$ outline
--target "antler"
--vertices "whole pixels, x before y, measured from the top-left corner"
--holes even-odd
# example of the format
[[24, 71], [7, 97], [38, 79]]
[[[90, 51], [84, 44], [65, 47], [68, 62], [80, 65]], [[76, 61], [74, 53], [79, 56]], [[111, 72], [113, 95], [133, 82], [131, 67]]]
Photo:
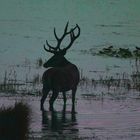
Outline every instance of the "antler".
[[[56, 47], [52, 47], [48, 42], [46, 39], [46, 43], [49, 48], [48, 50], [45, 46], [44, 44], [44, 49], [48, 52], [54, 53], [54, 54], [58, 53], [62, 52], [61, 53], [65, 51], [66, 52], [72, 45], [76, 38], [78, 38], [80, 34], [80, 28], [77, 23], [76, 26], [69, 31], [70, 32], [67, 31], [69, 22], [68, 21], [65, 27], [63, 35], [62, 34], [61, 38], [58, 37], [56, 33], [56, 29], [54, 27], [54, 35], [57, 41], [58, 42]], [[63, 49], [60, 49], [60, 46], [62, 41], [66, 36], [67, 35], [70, 34], [71, 41], [67, 47]], [[74, 34], [75, 29], [78, 29], [78, 31], [77, 35]]]
[[[80, 26], [79, 28], [78, 24], [76, 24], [76, 27], [72, 29], [71, 28], [70, 35], [71, 41], [67, 47], [63, 49], [63, 50], [67, 51], [72, 45], [76, 39], [80, 36]], [[74, 32], [77, 27], [78, 31], [77, 35], [74, 34]]]

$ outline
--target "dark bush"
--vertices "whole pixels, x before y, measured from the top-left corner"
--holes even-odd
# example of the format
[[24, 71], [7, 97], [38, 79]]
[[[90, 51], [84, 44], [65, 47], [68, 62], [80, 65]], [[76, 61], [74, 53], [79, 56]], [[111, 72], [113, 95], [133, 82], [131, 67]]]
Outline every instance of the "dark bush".
[[30, 111], [28, 106], [22, 103], [16, 103], [14, 107], [12, 108], [13, 107], [5, 108], [1, 108], [0, 111], [0, 140], [26, 140], [27, 138], [28, 131], [29, 125], [29, 113]]

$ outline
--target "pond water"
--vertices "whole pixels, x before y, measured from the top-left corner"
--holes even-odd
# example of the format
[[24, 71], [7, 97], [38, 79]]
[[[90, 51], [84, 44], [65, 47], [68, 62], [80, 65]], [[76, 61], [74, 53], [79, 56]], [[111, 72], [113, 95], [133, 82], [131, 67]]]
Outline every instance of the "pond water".
[[83, 97], [80, 89], [77, 93], [76, 108], [76, 114], [71, 113], [71, 99], [68, 99], [67, 103], [66, 110], [63, 110], [63, 102], [61, 99], [57, 99], [54, 105], [56, 111], [52, 112], [48, 111], [48, 98], [45, 103], [45, 107], [46, 111], [42, 112], [39, 107], [40, 101], [40, 97], [28, 96], [14, 96], [4, 97], [4, 96], [0, 98], [0, 105], [8, 106], [13, 105], [16, 101], [21, 101], [28, 104], [31, 109], [30, 131], [29, 135], [29, 139], [34, 140], [32, 139], [39, 140], [48, 140], [46, 139], [55, 140], [57, 139], [60, 140], [88, 140], [138, 140], [140, 136], [140, 120], [139, 122], [140, 114], [140, 110], [139, 108], [140, 104], [139, 99], [112, 99], [103, 98], [105, 99], [97, 99], [93, 96], [90, 96], [90, 98]]
[[[133, 49], [140, 44], [139, 35], [140, 37], [140, 21], [139, 17], [140, 9], [139, 10], [140, 0], [131, 1], [133, 0], [99, 0], [75, 0], [77, 1], [69, 0], [70, 1], [61, 0], [57, 1], [53, 0], [41, 0], [43, 1], [35, 0], [16, 0], [12, 1], [8, 0], [1, 0], [0, 5], [0, 52], [1, 66], [0, 64], [1, 72], [1, 78], [6, 68], [10, 65], [21, 64], [25, 59], [34, 60], [41, 57], [43, 60], [48, 59], [51, 55], [45, 52], [43, 48], [43, 44], [45, 44], [46, 38], [50, 43], [55, 45], [56, 42], [53, 33], [53, 28], [56, 27], [56, 30], [59, 35], [63, 34], [64, 27], [69, 20], [69, 28], [73, 27], [77, 23], [81, 28], [81, 34], [74, 45], [70, 49], [66, 56], [68, 59], [78, 65], [80, 68], [89, 70], [94, 69], [104, 69], [108, 65], [113, 65], [115, 60], [118, 65], [118, 60], [94, 57], [87, 55], [87, 56], [80, 53], [81, 50], [88, 50], [92, 48], [97, 50], [106, 46], [112, 45], [115, 47], [129, 48]], [[119, 61], [123, 66], [125, 63]], [[66, 46], [65, 42], [62, 46]]]
[[[132, 80], [133, 82], [132, 75], [140, 72], [140, 66], [137, 67], [134, 59], [122, 59], [109, 57], [93, 56], [90, 53], [81, 53], [86, 50], [87, 52], [91, 49], [97, 51], [103, 48], [111, 45], [117, 48], [129, 48], [130, 50], [134, 50], [136, 46], [140, 47], [140, 20], [139, 16], [140, 10], [139, 6], [140, 2], [139, 0], [131, 1], [133, 0], [78, 0], [58, 0], [60, 1], [50, 0], [1, 0], [0, 3], [0, 77], [0, 83], [4, 82], [5, 75], [12, 79], [13, 77], [20, 83], [25, 84], [24, 89], [29, 90], [30, 86], [26, 87], [26, 82], [30, 82], [37, 73], [41, 77], [45, 69], [36, 67], [36, 59], [41, 58], [44, 62], [52, 55], [45, 52], [43, 48], [46, 39], [52, 44], [57, 44], [53, 34], [53, 30], [54, 26], [59, 36], [62, 34], [67, 21], [69, 21], [69, 28], [74, 27], [77, 22], [81, 29], [81, 34], [66, 55], [66, 58], [77, 65], [80, 70], [81, 74], [84, 78], [97, 80], [111, 76], [115, 78], [127, 78]], [[32, 110], [29, 139], [39, 139], [43, 140], [50, 139], [57, 140], [55, 139], [74, 140], [78, 139], [113, 140], [138, 140], [140, 136], [140, 112], [139, 91], [117, 88], [113, 88], [113, 94], [106, 88], [99, 85], [98, 89], [89, 87], [78, 87], [76, 109], [76, 114], [71, 114], [71, 100], [69, 99], [67, 103], [67, 107], [65, 111], [63, 109], [63, 103], [61, 99], [58, 99], [55, 103], [56, 112], [45, 111], [47, 112], [41, 112], [39, 108], [40, 100], [40, 96], [19, 95], [7, 96], [7, 92], [0, 93], [0, 106], [6, 106], [13, 105], [17, 101], [22, 101], [28, 104]], [[41, 90], [42, 85], [34, 85], [34, 89]], [[47, 111], [48, 109], [48, 98], [45, 105]], [[66, 47], [65, 42], [69, 40], [65, 40], [61, 47]], [[33, 89], [30, 90], [32, 94]], [[22, 90], [23, 94], [25, 90]]]

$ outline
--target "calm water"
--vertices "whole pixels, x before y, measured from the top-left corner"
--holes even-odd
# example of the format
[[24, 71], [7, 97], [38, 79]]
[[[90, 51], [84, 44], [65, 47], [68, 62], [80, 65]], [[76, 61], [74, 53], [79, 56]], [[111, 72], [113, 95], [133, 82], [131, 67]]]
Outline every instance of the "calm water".
[[61, 34], [67, 21], [71, 22], [70, 23], [69, 27], [73, 27], [77, 22], [82, 30], [80, 38], [76, 42], [72, 47], [67, 55], [70, 60], [77, 64], [81, 67], [88, 67], [90, 68], [95, 67], [104, 68], [98, 66], [108, 63], [108, 61], [93, 58], [92, 63], [90, 57], [86, 57], [80, 54], [80, 50], [85, 49], [93, 48], [98, 49], [104, 46], [113, 45], [116, 47], [126, 47], [135, 48], [135, 45], [139, 46], [140, 42], [139, 38], [140, 34], [140, 17], [139, 19], [140, 7], [139, 9], [140, 1], [138, 0], [133, 1], [131, 0], [93, 0], [75, 0], [77, 1], [69, 0], [61, 0], [57, 1], [53, 0], [41, 0], [43, 1], [35, 0], [12, 0], [14, 1], [6, 0], [1, 0], [0, 3], [0, 57], [1, 69], [5, 69], [3, 65], [8, 64], [19, 64], [26, 58], [31, 60], [35, 60], [40, 57], [46, 59], [51, 55], [43, 51], [43, 45], [47, 39], [53, 44], [55, 44], [55, 41], [53, 33], [53, 28], [56, 27], [58, 34]]
[[[34, 63], [40, 56], [43, 60], [48, 59], [51, 55], [43, 51], [43, 45], [46, 39], [52, 44], [56, 44], [53, 32], [53, 28], [56, 27], [57, 33], [62, 34], [66, 22], [69, 21], [69, 27], [74, 27], [77, 22], [81, 28], [81, 35], [69, 51], [66, 56], [71, 61], [76, 64], [79, 68], [83, 70], [83, 74], [90, 78], [98, 78], [98, 76], [105, 72], [105, 75], [120, 73], [125, 72], [130, 73], [136, 70], [133, 65], [134, 60], [128, 60], [97, 56], [93, 56], [89, 54], [82, 54], [80, 50], [88, 50], [94, 47], [95, 51], [107, 46], [112, 45], [117, 48], [121, 47], [133, 49], [140, 44], [140, 20], [139, 16], [140, 10], [139, 6], [140, 2], [139, 0], [83, 0], [58, 0], [60, 1], [50, 0], [0, 0], [0, 78], [3, 81], [5, 70], [9, 71], [16, 70], [18, 79], [25, 79], [27, 72], [30, 78], [38, 72], [41, 76], [45, 69], [37, 69], [31, 68], [30, 73], [29, 73], [28, 68], [18, 67], [13, 66], [23, 64], [26, 58], [26, 62]], [[79, 89], [77, 95], [76, 114], [71, 114], [71, 101], [68, 100], [66, 111], [63, 111], [63, 105], [62, 100], [58, 99], [55, 104], [56, 112], [52, 113], [48, 111], [42, 113], [39, 109], [39, 103], [40, 97], [33, 97], [29, 96], [21, 97], [0, 97], [0, 105], [13, 105], [15, 101], [23, 100], [26, 103], [28, 103], [32, 110], [32, 114], [30, 130], [30, 139], [40, 139], [44, 140], [49, 139], [62, 139], [66, 140], [73, 139], [114, 140], [138, 140], [140, 136], [140, 114], [139, 105], [140, 107], [139, 99], [129, 98], [125, 100], [99, 99], [99, 100], [92, 98], [83, 98], [82, 94], [88, 94], [90, 89], [86, 91]], [[48, 109], [48, 105], [46, 101], [46, 109]], [[93, 73], [92, 71], [96, 71], [98, 73]], [[66, 46], [65, 42], [62, 46]], [[93, 89], [91, 93], [95, 93]], [[96, 92], [101, 92], [100, 90]]]
[[[67, 105], [66, 111], [63, 110], [63, 103], [61, 99], [57, 99], [55, 103], [55, 107], [56, 111], [52, 112], [47, 111], [42, 113], [39, 109], [39, 103], [40, 97], [23, 96], [25, 97], [1, 97], [0, 104], [9, 105], [13, 105], [17, 101], [21, 101], [28, 104], [32, 110], [31, 116], [30, 131], [29, 139], [34, 140], [32, 139], [39, 140], [46, 140], [48, 139], [57, 140], [55, 139], [62, 140], [90, 140], [138, 140], [140, 136], [140, 110], [139, 108], [140, 104], [139, 100], [134, 99], [120, 100], [110, 100], [106, 99], [102, 100], [97, 100], [93, 98], [86, 99], [82, 97], [78, 90], [77, 97], [76, 109], [77, 113], [75, 114], [71, 114], [71, 99], [68, 100]], [[46, 110], [48, 110], [48, 102], [46, 102], [45, 105]]]

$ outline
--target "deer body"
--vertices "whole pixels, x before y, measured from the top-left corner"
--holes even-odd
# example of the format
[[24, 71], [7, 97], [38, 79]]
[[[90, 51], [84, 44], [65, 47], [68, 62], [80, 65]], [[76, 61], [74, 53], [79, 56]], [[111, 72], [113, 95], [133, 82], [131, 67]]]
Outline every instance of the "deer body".
[[[54, 54], [44, 65], [45, 68], [50, 68], [44, 72], [42, 79], [43, 85], [43, 89], [42, 91], [43, 95], [41, 99], [41, 110], [44, 110], [44, 106], [43, 105], [46, 98], [50, 90], [53, 92], [52, 95], [51, 99], [49, 100], [50, 106], [50, 110], [53, 110], [53, 104], [57, 97], [60, 91], [61, 92], [63, 93], [64, 106], [66, 103], [66, 91], [72, 90], [72, 111], [75, 111], [75, 104], [74, 106], [75, 100], [75, 96], [77, 88], [77, 86], [79, 82], [79, 71], [77, 67], [66, 59], [64, 56], [66, 53], [66, 52], [71, 46], [76, 38], [79, 37], [80, 33], [80, 29], [78, 25], [74, 28], [70, 30], [72, 31], [67, 32], [68, 22], [65, 28], [64, 33], [61, 38], [58, 38], [54, 28], [54, 33], [56, 38], [58, 42], [58, 44], [56, 47], [52, 47], [46, 40], [46, 42], [49, 47], [49, 49], [46, 49], [45, 45], [44, 48], [47, 52], [50, 52]], [[67, 34], [70, 34], [71, 40], [70, 44], [65, 48], [64, 49], [60, 49], [60, 46], [61, 42]], [[77, 36], [74, 35], [74, 31], [77, 27], [79, 32], [78, 32]]]
[[65, 66], [62, 68], [63, 67], [59, 67], [51, 68], [45, 71], [42, 78], [43, 84], [44, 85], [51, 90], [55, 90], [59, 92], [63, 92], [68, 91], [74, 88], [76, 88], [79, 82], [79, 72], [77, 68], [74, 64], [69, 64]]

